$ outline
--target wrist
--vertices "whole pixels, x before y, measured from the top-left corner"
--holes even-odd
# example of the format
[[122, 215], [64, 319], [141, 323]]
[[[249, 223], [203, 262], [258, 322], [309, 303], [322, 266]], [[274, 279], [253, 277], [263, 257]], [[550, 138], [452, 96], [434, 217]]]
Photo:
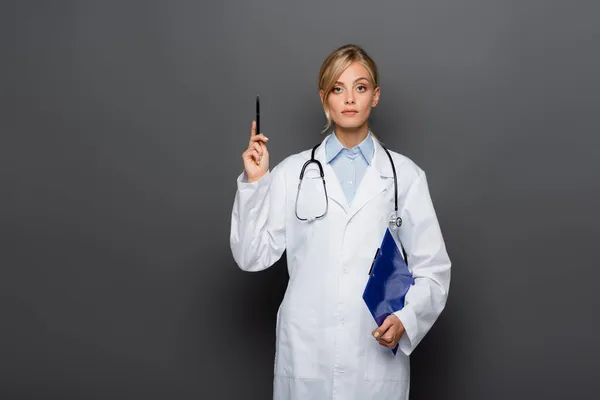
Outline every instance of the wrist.
[[246, 182], [249, 183], [253, 183], [261, 180], [266, 174], [266, 172], [262, 173], [249, 175], [246, 171]]

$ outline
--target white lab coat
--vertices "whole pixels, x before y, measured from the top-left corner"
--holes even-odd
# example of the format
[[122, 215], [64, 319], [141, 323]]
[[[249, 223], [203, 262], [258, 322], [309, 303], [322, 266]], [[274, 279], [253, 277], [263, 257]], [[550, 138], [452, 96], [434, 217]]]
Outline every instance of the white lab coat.
[[[247, 271], [261, 271], [274, 264], [286, 249], [289, 283], [277, 314], [274, 371], [274, 399], [291, 400], [352, 399], [408, 400], [410, 378], [409, 356], [432, 326], [445, 306], [450, 282], [450, 262], [430, 196], [424, 172], [407, 157], [391, 151], [397, 171], [399, 210], [403, 223], [399, 230], [393, 231], [396, 240], [404, 245], [415, 282], [406, 295], [404, 308], [396, 313], [405, 328], [396, 357], [390, 350], [379, 345], [371, 333], [377, 326], [362, 299], [362, 295], [374, 255], [383, 238], [394, 203], [393, 173], [388, 157], [376, 139], [374, 156], [350, 206], [332, 168], [325, 160], [324, 140], [314, 155], [323, 165], [329, 201], [328, 211], [324, 219], [305, 222], [296, 219], [295, 208], [299, 174], [303, 165], [310, 157], [311, 150], [290, 156], [256, 182], [248, 183], [243, 172], [238, 178], [231, 223], [230, 244], [234, 259], [241, 269]], [[317, 167], [313, 162], [307, 171], [300, 201], [305, 203], [304, 192], [313, 194], [313, 203], [324, 206], [325, 196], [320, 200], [314, 195], [322, 184], [320, 179], [313, 179]]]

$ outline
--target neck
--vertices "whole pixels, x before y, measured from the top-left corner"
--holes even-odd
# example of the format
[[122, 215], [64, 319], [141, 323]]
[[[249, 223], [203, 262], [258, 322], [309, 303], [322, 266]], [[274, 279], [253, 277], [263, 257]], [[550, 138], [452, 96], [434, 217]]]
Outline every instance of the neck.
[[369, 132], [368, 124], [365, 124], [359, 127], [353, 128], [343, 128], [336, 125], [334, 129], [335, 129], [335, 134], [337, 138], [344, 147], [348, 148], [352, 148], [356, 146], [362, 142], [367, 136]]

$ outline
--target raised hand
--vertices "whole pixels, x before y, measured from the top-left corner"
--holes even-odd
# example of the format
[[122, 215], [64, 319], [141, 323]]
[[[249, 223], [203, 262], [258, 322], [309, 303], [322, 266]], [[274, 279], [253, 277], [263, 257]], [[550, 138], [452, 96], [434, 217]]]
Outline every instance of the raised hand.
[[245, 170], [248, 178], [248, 182], [254, 182], [259, 180], [269, 169], [269, 155], [266, 144], [269, 139], [261, 133], [257, 134], [256, 131], [256, 122], [252, 121], [251, 135], [248, 147], [242, 155]]

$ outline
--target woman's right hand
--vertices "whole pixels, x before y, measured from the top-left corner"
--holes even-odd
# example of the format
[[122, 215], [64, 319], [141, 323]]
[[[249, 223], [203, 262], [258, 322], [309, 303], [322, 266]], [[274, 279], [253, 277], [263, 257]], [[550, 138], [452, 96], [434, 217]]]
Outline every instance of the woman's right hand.
[[262, 134], [256, 134], [256, 122], [253, 120], [250, 139], [248, 147], [242, 155], [245, 171], [248, 178], [248, 182], [251, 183], [259, 180], [269, 169], [269, 155], [267, 149], [266, 143], [269, 139]]

